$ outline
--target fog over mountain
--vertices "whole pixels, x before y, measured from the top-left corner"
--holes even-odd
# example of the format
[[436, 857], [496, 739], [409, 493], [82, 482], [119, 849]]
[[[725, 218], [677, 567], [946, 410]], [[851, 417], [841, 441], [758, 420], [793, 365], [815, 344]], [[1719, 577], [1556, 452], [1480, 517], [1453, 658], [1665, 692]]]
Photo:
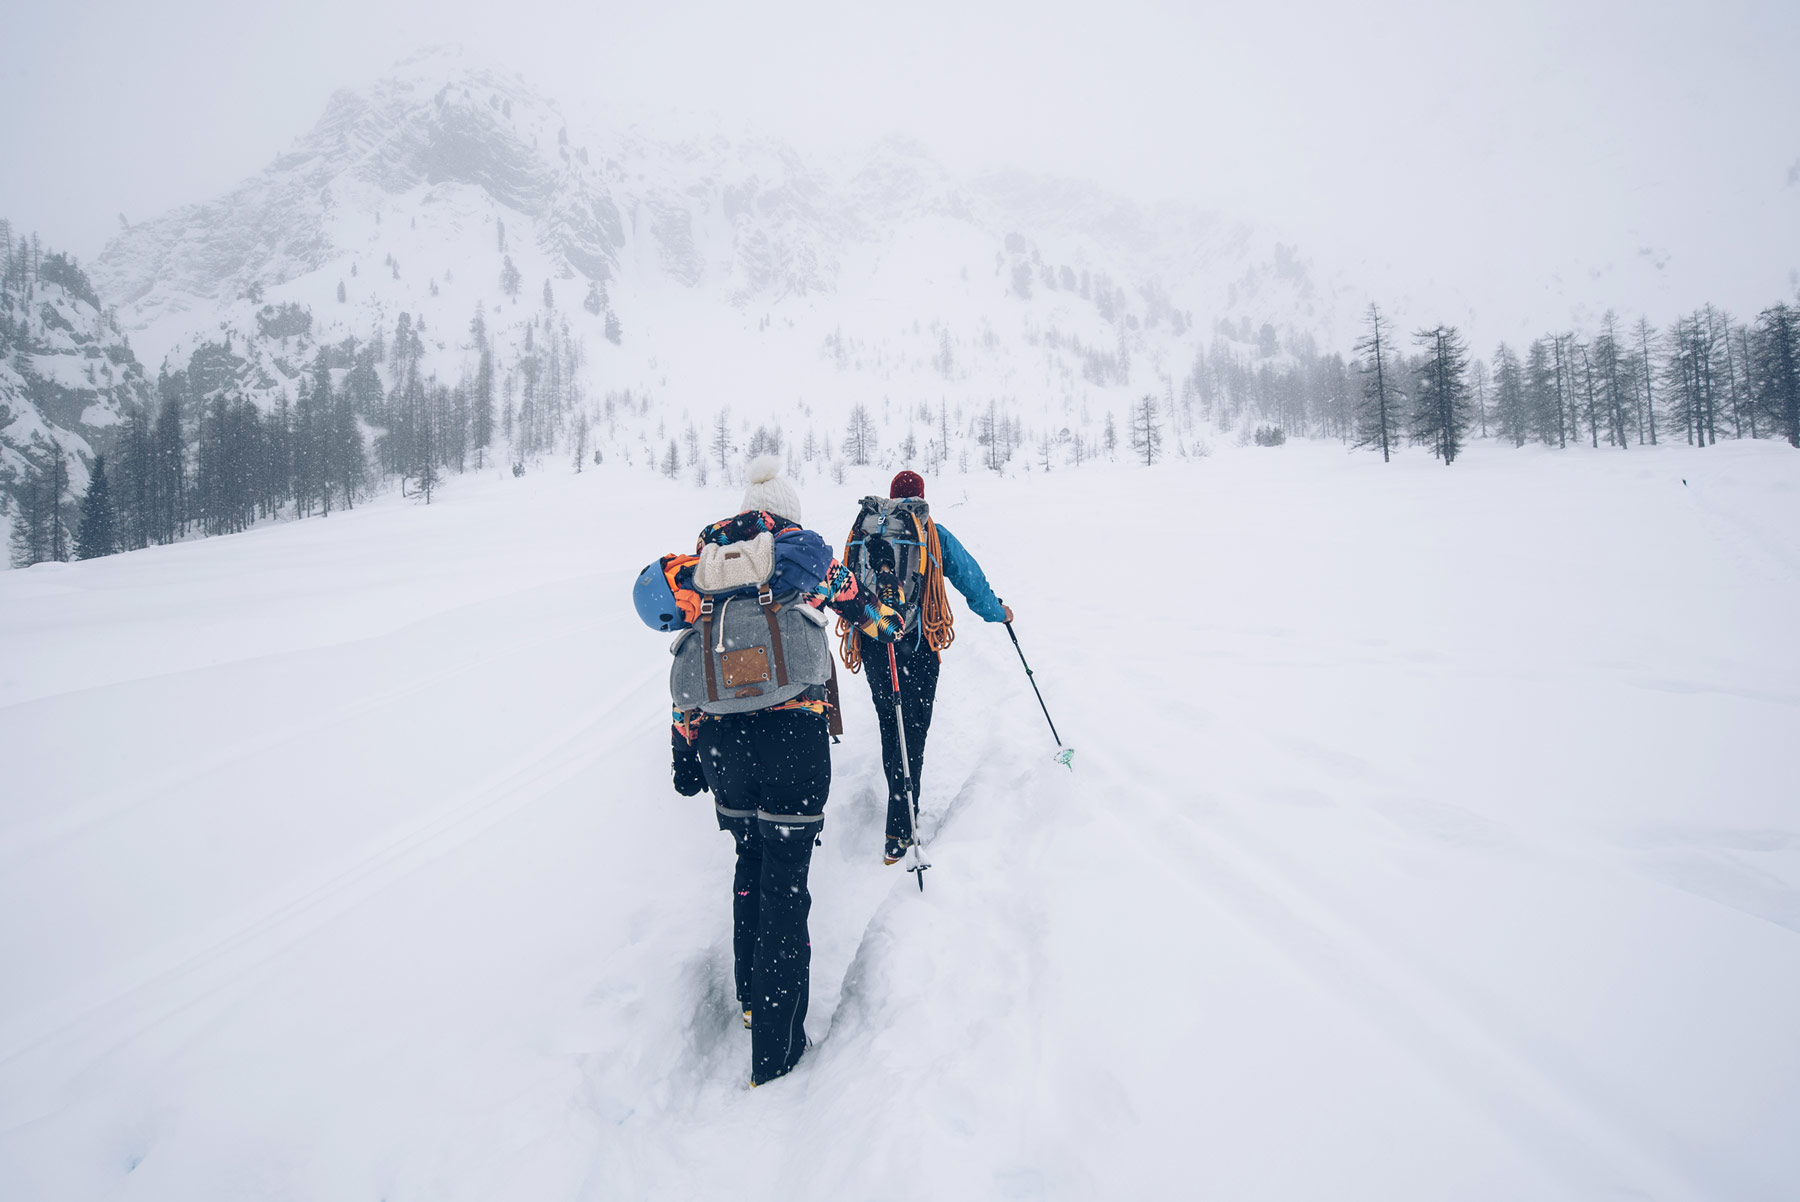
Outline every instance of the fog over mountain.
[[1791, 65], [1800, 49], [1800, 23], [1790, 5], [1760, 1], [1730, 6], [1529, 3], [1461, 12], [1406, 1], [1353, 11], [1313, 3], [1263, 7], [1134, 3], [1109, 6], [1104, 18], [1065, 6], [928, 4], [878, 16], [810, 2], [742, 11], [704, 4], [588, 14], [527, 0], [501, 19], [473, 3], [353, 5], [344, 0], [242, 13], [194, 0], [148, 13], [118, 5], [102, 19], [52, 6], [16, 15], [8, 33], [24, 48], [6, 67], [24, 94], [56, 97], [35, 118], [0, 130], [0, 160], [23, 167], [0, 175], [0, 213], [88, 260], [126, 217], [134, 223], [223, 194], [310, 127], [335, 89], [361, 89], [427, 41], [460, 41], [562, 103], [572, 122], [631, 123], [666, 142], [718, 127], [734, 142], [778, 138], [824, 169], [894, 133], [912, 137], [960, 178], [1006, 169], [1088, 181], [1122, 197], [1176, 199], [1254, 226], [1411, 324], [1459, 322], [1484, 351], [1496, 340], [1592, 323], [1607, 306], [1665, 321], [1704, 299], [1744, 312], [1791, 293], [1800, 258], [1800, 149], [1788, 120], [1800, 95]]
[[[217, 199], [132, 226], [112, 240], [94, 265], [96, 281], [151, 362], [271, 303], [308, 307], [322, 337], [367, 334], [407, 310], [435, 325], [466, 322], [476, 307], [589, 309], [589, 325], [616, 315], [629, 332], [619, 371], [682, 375], [722, 366], [707, 378], [735, 392], [800, 392], [820, 338], [833, 333], [870, 343], [940, 321], [963, 327], [954, 334], [1020, 351], [1036, 332], [1059, 328], [1110, 350], [1125, 329], [1155, 333], [1158, 357], [1188, 354], [1200, 315], [1247, 337], [1267, 323], [1292, 336], [1341, 333], [1357, 304], [1353, 294], [1321, 282], [1296, 250], [1253, 225], [1187, 205], [1143, 206], [1090, 185], [1011, 172], [959, 176], [915, 143], [892, 139], [840, 158], [807, 157], [779, 140], [709, 137], [670, 142], [639, 130], [588, 126], [521, 78], [472, 65], [456, 50], [421, 54], [370, 87], [336, 93], [315, 128], [256, 175]], [[509, 295], [501, 283], [509, 264], [520, 274]], [[787, 373], [758, 381], [753, 364]]]

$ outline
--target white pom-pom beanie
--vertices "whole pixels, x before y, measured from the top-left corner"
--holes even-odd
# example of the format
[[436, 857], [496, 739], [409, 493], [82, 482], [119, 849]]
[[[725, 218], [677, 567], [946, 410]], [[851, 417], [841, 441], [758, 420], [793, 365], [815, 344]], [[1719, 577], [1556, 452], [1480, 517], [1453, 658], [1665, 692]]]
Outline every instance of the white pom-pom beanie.
[[761, 455], [750, 463], [746, 472], [747, 487], [742, 500], [741, 511], [766, 510], [797, 523], [803, 521], [800, 500], [792, 485], [781, 475], [782, 463], [778, 455]]

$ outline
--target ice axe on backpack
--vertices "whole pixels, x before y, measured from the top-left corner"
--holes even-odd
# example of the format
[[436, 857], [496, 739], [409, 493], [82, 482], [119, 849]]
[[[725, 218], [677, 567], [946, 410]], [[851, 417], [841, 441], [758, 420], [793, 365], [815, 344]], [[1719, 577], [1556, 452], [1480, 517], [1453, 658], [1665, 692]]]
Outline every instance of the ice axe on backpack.
[[890, 641], [887, 648], [890, 664], [890, 678], [894, 700], [895, 724], [908, 801], [910, 847], [908, 851], [909, 865], [907, 871], [915, 873], [919, 889], [922, 893], [924, 873], [931, 865], [924, 855], [921, 833], [918, 828], [919, 809], [917, 792], [911, 772], [895, 647]]
[[1024, 655], [1010, 620], [1006, 620], [1005, 626], [1040, 705], [1058, 747], [1054, 761], [1072, 770], [1072, 760], [1074, 749], [1064, 745], [1058, 734], [1036, 683], [1034, 673]]

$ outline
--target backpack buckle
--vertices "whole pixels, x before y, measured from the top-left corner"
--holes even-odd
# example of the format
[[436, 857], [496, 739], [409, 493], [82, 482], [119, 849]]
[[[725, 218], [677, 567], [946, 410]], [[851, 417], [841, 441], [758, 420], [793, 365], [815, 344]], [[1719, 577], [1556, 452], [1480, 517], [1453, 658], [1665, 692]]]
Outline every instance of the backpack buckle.
[[710, 616], [714, 608], [713, 598], [709, 595], [703, 595], [702, 598], [700, 611], [702, 615]]
[[759, 590], [758, 597], [759, 605], [766, 607], [771, 604], [772, 598], [772, 592], [769, 584], [766, 581]]

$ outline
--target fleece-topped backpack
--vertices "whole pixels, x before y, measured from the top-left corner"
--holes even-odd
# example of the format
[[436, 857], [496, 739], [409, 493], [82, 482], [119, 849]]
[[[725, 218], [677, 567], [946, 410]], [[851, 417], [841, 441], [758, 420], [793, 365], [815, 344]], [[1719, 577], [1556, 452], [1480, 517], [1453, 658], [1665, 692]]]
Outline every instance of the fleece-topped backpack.
[[930, 511], [923, 497], [883, 498], [870, 496], [862, 499], [860, 511], [846, 543], [845, 564], [857, 578], [858, 584], [903, 615], [906, 631], [916, 630], [928, 569], [925, 531]]
[[703, 547], [692, 573], [693, 588], [702, 596], [699, 616], [691, 628], [682, 632], [672, 645], [671, 694], [675, 708], [721, 714], [752, 712], [791, 700], [813, 688], [823, 688], [831, 678], [831, 656], [824, 628], [829, 619], [793, 590], [777, 597], [770, 588], [776, 560], [771, 535], [765, 532], [752, 541]]

